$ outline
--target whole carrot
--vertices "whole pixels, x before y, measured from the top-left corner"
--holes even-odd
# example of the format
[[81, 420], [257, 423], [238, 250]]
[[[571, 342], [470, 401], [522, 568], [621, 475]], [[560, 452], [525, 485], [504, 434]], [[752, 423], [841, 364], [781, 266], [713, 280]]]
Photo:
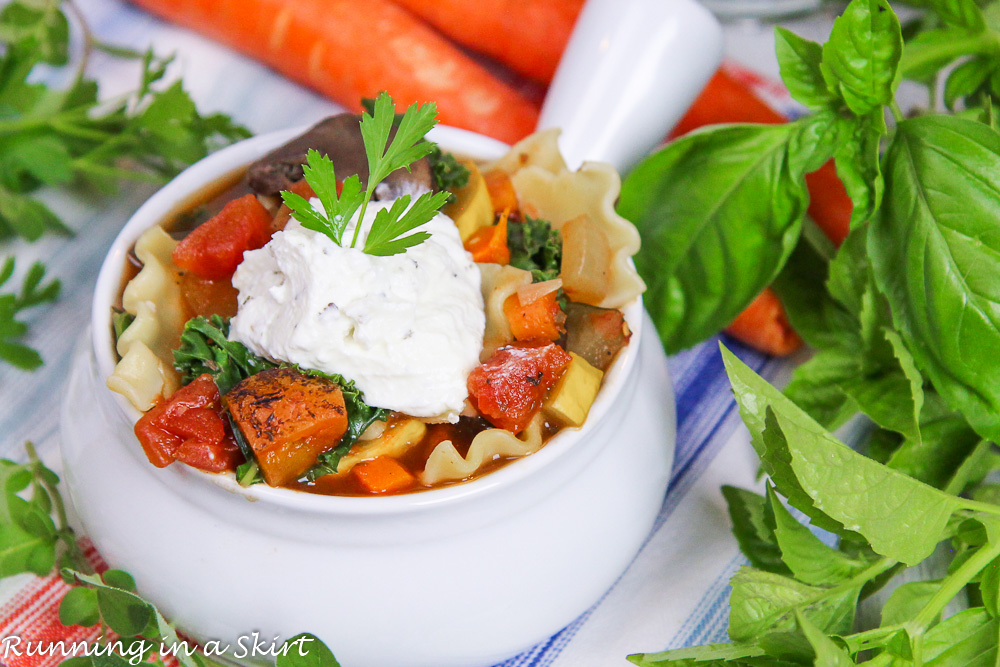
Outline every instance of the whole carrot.
[[780, 299], [769, 286], [724, 330], [729, 334], [759, 350], [773, 355], [782, 356], [787, 355], [799, 349], [804, 342], [792, 328]]
[[457, 42], [475, 51], [491, 56], [527, 77], [546, 84], [550, 83], [584, 0], [480, 0], [472, 5], [466, 0], [394, 0]]
[[535, 130], [538, 108], [499, 80], [420, 20], [388, 0], [168, 0], [132, 0], [147, 10], [226, 44], [350, 108], [358, 108], [361, 97], [372, 97], [386, 89], [400, 105], [436, 101], [442, 122], [513, 142]]

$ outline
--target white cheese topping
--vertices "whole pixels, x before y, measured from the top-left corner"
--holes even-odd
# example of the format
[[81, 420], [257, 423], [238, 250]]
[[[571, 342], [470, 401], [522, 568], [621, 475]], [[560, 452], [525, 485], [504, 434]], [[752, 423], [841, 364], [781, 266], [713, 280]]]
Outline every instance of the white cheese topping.
[[[364, 254], [360, 249], [376, 212], [392, 202], [372, 202], [367, 209], [357, 248], [340, 247], [323, 234], [304, 229], [294, 218], [261, 249], [246, 252], [232, 280], [239, 293], [239, 312], [231, 321], [230, 338], [242, 342], [256, 354], [353, 379], [370, 405], [402, 412], [413, 416], [457, 421], [467, 397], [467, 376], [479, 362], [485, 323], [479, 271], [464, 248], [453, 221], [442, 213], [417, 230], [429, 232], [432, 237], [400, 254], [384, 257]], [[355, 224], [351, 223], [343, 235], [345, 246], [350, 244]], [[313, 207], [322, 210], [318, 200], [312, 200]]]

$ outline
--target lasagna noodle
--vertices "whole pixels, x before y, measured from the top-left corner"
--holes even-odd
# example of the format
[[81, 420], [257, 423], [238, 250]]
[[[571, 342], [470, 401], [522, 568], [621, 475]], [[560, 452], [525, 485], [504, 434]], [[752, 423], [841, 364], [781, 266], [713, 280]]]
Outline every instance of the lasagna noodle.
[[507, 265], [503, 266], [496, 264], [477, 264], [481, 273], [481, 283], [486, 319], [483, 347], [480, 357], [480, 362], [485, 362], [497, 349], [514, 341], [514, 337], [503, 309], [504, 301], [521, 286], [531, 284], [532, 277], [530, 272]]
[[509, 174], [519, 201], [530, 214], [549, 221], [556, 230], [567, 222], [584, 214], [599, 226], [607, 238], [611, 252], [610, 274], [608, 290], [601, 301], [592, 305], [608, 308], [622, 308], [646, 289], [630, 258], [639, 250], [640, 238], [635, 226], [617, 214], [614, 207], [620, 192], [621, 180], [613, 167], [605, 163], [585, 162], [578, 171], [570, 172], [558, 150], [558, 130], [553, 129], [531, 135], [514, 146], [508, 154], [492, 166]]
[[122, 300], [124, 310], [134, 316], [134, 320], [118, 339], [116, 348], [121, 359], [106, 382], [109, 388], [123, 395], [141, 412], [151, 408], [158, 397], [168, 397], [179, 385], [179, 379], [172, 365], [172, 353], [184, 324], [183, 309], [171, 255], [176, 243], [161, 227], [155, 226], [145, 231], [135, 244], [135, 253], [144, 266], [125, 288]]
[[502, 429], [489, 429], [476, 434], [465, 457], [461, 456], [450, 440], [443, 441], [436, 446], [428, 458], [420, 480], [423, 484], [430, 485], [445, 481], [455, 481], [465, 479], [475, 474], [482, 466], [491, 462], [500, 457], [520, 457], [535, 452], [541, 447], [543, 439], [543, 418], [539, 412], [532, 420], [518, 438], [510, 432]]

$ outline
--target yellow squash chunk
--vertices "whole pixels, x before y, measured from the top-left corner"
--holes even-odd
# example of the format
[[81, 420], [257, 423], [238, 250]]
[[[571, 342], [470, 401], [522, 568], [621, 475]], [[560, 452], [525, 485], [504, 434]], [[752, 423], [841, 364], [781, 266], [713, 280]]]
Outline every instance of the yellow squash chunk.
[[382, 456], [397, 458], [422, 440], [427, 430], [426, 425], [418, 419], [409, 418], [390, 424], [380, 436], [372, 440], [359, 442], [354, 445], [349, 452], [340, 459], [337, 470], [338, 475], [346, 473], [360, 462]]
[[572, 359], [565, 372], [551, 392], [543, 406], [544, 413], [564, 426], [579, 427], [584, 423], [599, 390], [604, 372], [592, 366], [580, 356], [571, 352]]
[[458, 228], [463, 242], [480, 228], [491, 226], [494, 222], [494, 212], [492, 203], [486, 183], [482, 175], [474, 163], [468, 160], [460, 160], [461, 164], [469, 169], [470, 174], [467, 185], [454, 193], [456, 199], [446, 207], [443, 212], [453, 219]]

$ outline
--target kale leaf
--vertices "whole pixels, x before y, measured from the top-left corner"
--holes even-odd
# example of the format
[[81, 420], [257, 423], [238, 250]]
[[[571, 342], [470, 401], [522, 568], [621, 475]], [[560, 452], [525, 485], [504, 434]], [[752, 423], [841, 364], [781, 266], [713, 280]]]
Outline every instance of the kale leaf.
[[[252, 352], [242, 343], [228, 340], [229, 320], [214, 314], [211, 318], [198, 316], [188, 321], [182, 334], [180, 347], [174, 351], [175, 367], [183, 376], [183, 383], [187, 384], [204, 373], [212, 374], [221, 394], [226, 394], [243, 379], [267, 369], [279, 367], [293, 368], [302, 374], [325, 379], [339, 386], [343, 395], [348, 416], [348, 428], [336, 447], [321, 454], [316, 465], [304, 475], [311, 481], [323, 475], [335, 472], [341, 458], [373, 422], [386, 420], [391, 411], [367, 405], [362, 392], [353, 381], [336, 374], [330, 374], [311, 369], [305, 369], [293, 364], [277, 364]], [[247, 461], [238, 471], [237, 476], [245, 486], [260, 481], [259, 472], [254, 469], [253, 451], [238, 434], [238, 429], [233, 423], [233, 433]]]
[[526, 217], [524, 222], [509, 221], [507, 237], [510, 252], [510, 265], [525, 270], [531, 271], [535, 283], [557, 278], [560, 272], [562, 253], [562, 241], [560, 233], [552, 228], [548, 221]]
[[[442, 152], [440, 148], [435, 146], [434, 151], [428, 154], [428, 156], [435, 185], [441, 190], [453, 193], [466, 186], [470, 176], [470, 171], [456, 159], [454, 155]], [[454, 193], [452, 195], [449, 201], [454, 200]]]

